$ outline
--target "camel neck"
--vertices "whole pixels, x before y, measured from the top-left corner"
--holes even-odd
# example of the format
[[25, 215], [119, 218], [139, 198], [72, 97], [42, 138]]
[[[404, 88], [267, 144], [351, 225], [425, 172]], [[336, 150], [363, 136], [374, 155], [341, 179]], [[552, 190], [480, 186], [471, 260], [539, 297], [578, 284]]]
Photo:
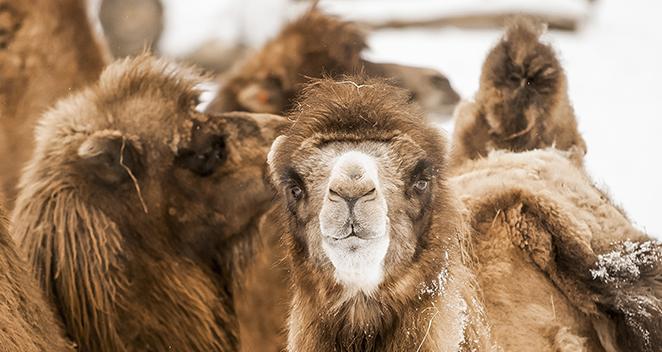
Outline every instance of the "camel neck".
[[[471, 284], [462, 281], [463, 277], [469, 270], [463, 267], [456, 270], [447, 270], [440, 272], [437, 278], [415, 286], [409, 295], [397, 296], [394, 288], [381, 286], [371, 297], [360, 293], [348, 298], [343, 297], [343, 293], [323, 293], [317, 290], [304, 290], [299, 287], [296, 291], [290, 323], [289, 345], [291, 351], [323, 350], [328, 351], [436, 351], [462, 351], [475, 342], [468, 339], [473, 339], [480, 321], [478, 302]], [[344, 301], [335, 301], [332, 305], [329, 296]]]

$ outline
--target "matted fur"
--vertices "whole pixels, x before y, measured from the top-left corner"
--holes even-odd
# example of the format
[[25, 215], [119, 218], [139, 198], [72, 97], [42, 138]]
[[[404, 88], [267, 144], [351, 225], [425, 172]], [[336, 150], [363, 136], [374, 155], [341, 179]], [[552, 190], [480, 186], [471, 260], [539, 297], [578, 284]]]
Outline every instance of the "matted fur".
[[57, 352], [74, 351], [73, 346], [66, 341], [63, 330], [52, 311], [52, 307], [48, 305], [34, 279], [26, 269], [27, 265], [17, 252], [14, 241], [9, 234], [3, 207], [0, 205], [0, 327], [0, 350], [8, 352], [34, 352], [53, 351]]
[[557, 350], [559, 344], [576, 344], [582, 341], [586, 351], [655, 351], [662, 343], [662, 245], [632, 226], [622, 210], [613, 204], [603, 191], [596, 188], [583, 169], [573, 160], [571, 152], [548, 149], [519, 153], [493, 152], [485, 159], [467, 162], [453, 172], [452, 185], [459, 191], [475, 230], [474, 247], [480, 265], [477, 269], [479, 283], [485, 299], [489, 319], [492, 323], [497, 341], [505, 349]]
[[461, 103], [456, 110], [456, 124], [454, 129], [452, 161], [454, 165], [466, 159], [474, 159], [486, 156], [490, 150], [503, 150], [522, 151], [553, 146], [562, 150], [574, 148], [583, 154], [587, 151], [585, 143], [577, 128], [575, 114], [568, 97], [566, 76], [551, 46], [540, 41], [540, 37], [544, 31], [544, 25], [525, 18], [518, 18], [509, 25], [503, 37], [489, 53], [483, 65], [479, 89], [474, 100]]
[[285, 26], [276, 37], [263, 46], [258, 52], [239, 64], [221, 79], [221, 88], [217, 96], [209, 106], [208, 111], [246, 111], [272, 113], [286, 113], [292, 108], [296, 98], [310, 78], [337, 77], [344, 74], [353, 74], [363, 71], [370, 76], [391, 78], [395, 84], [407, 89], [411, 99], [418, 101], [428, 112], [450, 114], [460, 97], [453, 89], [446, 77], [434, 69], [370, 62], [361, 58], [361, 52], [367, 48], [365, 34], [355, 23], [344, 21], [313, 8], [299, 18]]
[[[406, 92], [380, 81], [354, 77], [347, 77], [337, 82], [329, 79], [316, 81], [307, 87], [297, 107], [289, 117], [294, 123], [271, 152], [270, 164], [273, 181], [279, 189], [284, 220], [289, 226], [284, 236], [292, 273], [293, 297], [289, 328], [289, 350], [294, 351], [446, 351], [493, 350], [489, 330], [484, 320], [480, 300], [473, 284], [473, 275], [470, 269], [471, 259], [465, 244], [468, 233], [463, 225], [460, 208], [446, 182], [446, 142], [439, 132], [420, 123], [421, 113], [408, 101]], [[383, 282], [370, 295], [360, 292], [349, 294], [334, 278], [328, 264], [314, 262], [304, 229], [309, 217], [303, 209], [313, 207], [305, 197], [300, 205], [291, 204], [287, 195], [291, 172], [301, 172], [302, 187], [309, 187], [304, 170], [315, 167], [315, 151], [330, 143], [358, 143], [369, 142], [392, 143], [397, 139], [406, 139], [419, 146], [432, 165], [435, 173], [430, 199], [415, 222], [416, 242], [414, 255], [405, 259], [402, 265], [396, 267], [386, 266]], [[421, 156], [401, 151], [397, 156], [405, 166]], [[391, 252], [407, 254], [393, 242]]]
[[[96, 79], [109, 59], [109, 55], [102, 40], [97, 36], [88, 20], [86, 0], [32, 0], [0, 0], [0, 15], [3, 19], [0, 29], [8, 35], [0, 37], [0, 166], [1, 193], [5, 193], [8, 208], [12, 209], [19, 175], [21, 170], [31, 154], [33, 147], [34, 126], [39, 116], [59, 98]], [[11, 28], [1, 28], [6, 25]]]
[[[240, 113], [205, 115], [195, 110], [199, 94], [197, 87], [203, 79], [196, 70], [146, 55], [115, 62], [105, 69], [97, 83], [77, 94], [60, 102], [41, 119], [37, 132], [37, 148], [20, 182], [20, 191], [12, 218], [15, 234], [41, 284], [64, 318], [67, 331], [84, 351], [233, 351], [238, 349], [238, 326], [233, 301], [236, 277], [252, 258], [261, 216], [267, 211], [271, 198], [266, 178], [266, 151], [282, 122], [281, 117]], [[215, 157], [218, 151], [218, 165], [198, 162], [197, 155]]]

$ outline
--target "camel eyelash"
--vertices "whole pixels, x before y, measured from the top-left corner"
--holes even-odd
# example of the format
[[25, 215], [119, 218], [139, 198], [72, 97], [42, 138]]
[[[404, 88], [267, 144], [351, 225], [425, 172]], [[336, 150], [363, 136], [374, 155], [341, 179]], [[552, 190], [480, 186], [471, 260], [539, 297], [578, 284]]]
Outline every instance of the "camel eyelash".
[[296, 188], [300, 190], [302, 194], [305, 194], [306, 190], [301, 176], [293, 168], [289, 168], [285, 170], [283, 177], [283, 183], [288, 193], [289, 192]]

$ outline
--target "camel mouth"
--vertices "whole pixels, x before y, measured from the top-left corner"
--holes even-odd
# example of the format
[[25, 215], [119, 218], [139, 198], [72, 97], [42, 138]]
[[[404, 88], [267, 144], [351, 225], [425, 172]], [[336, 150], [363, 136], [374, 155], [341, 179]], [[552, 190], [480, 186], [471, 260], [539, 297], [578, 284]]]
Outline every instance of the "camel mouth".
[[358, 232], [352, 230], [348, 234], [339, 237], [335, 236], [326, 236], [329, 240], [333, 242], [337, 242], [349, 240], [364, 241], [376, 240], [385, 236], [385, 234], [365, 233], [368, 231]]
[[387, 253], [390, 242], [390, 238], [387, 233], [365, 237], [360, 237], [360, 232], [351, 232], [345, 236], [340, 238], [327, 236], [323, 236], [322, 245], [324, 252], [334, 267], [336, 281], [347, 288], [357, 289], [368, 293], [373, 291], [383, 281], [383, 271], [384, 259]]

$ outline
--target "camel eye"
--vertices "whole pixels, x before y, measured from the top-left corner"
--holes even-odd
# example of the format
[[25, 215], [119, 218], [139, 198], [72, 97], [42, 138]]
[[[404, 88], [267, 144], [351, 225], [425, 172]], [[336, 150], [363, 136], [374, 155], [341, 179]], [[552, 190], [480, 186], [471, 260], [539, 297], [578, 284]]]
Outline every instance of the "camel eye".
[[419, 192], [421, 192], [425, 191], [428, 187], [429, 181], [425, 180], [419, 180], [414, 184], [414, 188]]
[[291, 196], [296, 200], [302, 199], [301, 198], [303, 194], [303, 191], [301, 187], [294, 185], [295, 186], [291, 186], [289, 191], [290, 191]]

